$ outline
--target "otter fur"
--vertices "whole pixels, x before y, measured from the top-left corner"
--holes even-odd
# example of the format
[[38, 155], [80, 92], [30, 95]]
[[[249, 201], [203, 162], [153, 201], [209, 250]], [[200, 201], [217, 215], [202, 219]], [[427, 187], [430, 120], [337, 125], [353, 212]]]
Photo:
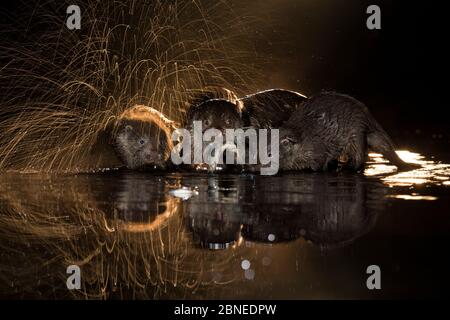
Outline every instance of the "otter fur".
[[[252, 127], [256, 129], [263, 128], [267, 129], [281, 126], [301, 104], [307, 98], [301, 94], [293, 91], [278, 89], [274, 89], [263, 91], [240, 98], [230, 90], [222, 88], [218, 89], [213, 90], [209, 89], [201, 92], [201, 94], [191, 100], [193, 104], [188, 109], [184, 123], [184, 127], [189, 130], [192, 129], [194, 121], [201, 121], [203, 130], [213, 128], [221, 130], [224, 133], [226, 129], [235, 129]], [[227, 97], [230, 99], [218, 98], [213, 98], [218, 96], [221, 97]], [[251, 166], [246, 166], [247, 170], [251, 169]], [[221, 166], [222, 170], [226, 166]]]
[[[194, 121], [199, 121], [202, 125], [202, 133], [209, 129], [216, 129], [221, 131], [224, 136], [226, 135], [226, 129], [238, 129], [243, 127], [242, 116], [238, 105], [228, 100], [222, 99], [210, 99], [203, 102], [198, 105], [192, 106], [188, 111], [186, 119], [184, 123], [184, 128], [190, 131], [192, 137], [193, 135]], [[197, 164], [193, 166], [198, 170], [202, 170], [215, 171], [220, 168], [221, 171], [227, 167], [222, 159], [221, 163], [213, 168], [214, 167], [203, 164]], [[203, 150], [206, 149], [210, 142], [203, 141]], [[192, 153], [196, 152], [193, 149]]]
[[367, 155], [367, 149], [380, 153], [401, 170], [415, 169], [414, 165], [406, 163], [398, 157], [394, 148], [394, 144], [389, 136], [376, 121], [363, 103], [347, 95], [331, 92], [324, 92], [305, 101], [298, 110], [296, 110], [280, 129], [280, 170], [300, 170], [309, 169], [315, 171], [329, 170], [341, 162], [343, 169], [349, 169], [353, 171], [361, 171], [364, 167]]
[[283, 89], [271, 89], [251, 94], [239, 99], [239, 101], [242, 105], [242, 114], [244, 126], [256, 128], [277, 128], [290, 118], [291, 114], [307, 99], [307, 97], [297, 92]]
[[209, 99], [197, 105], [193, 106], [188, 110], [185, 122], [184, 124], [186, 129], [191, 130], [194, 122], [195, 121], [202, 121], [202, 129], [205, 130], [212, 128], [218, 129], [223, 131], [226, 129], [242, 128], [244, 125], [242, 119], [242, 114], [237, 104], [225, 99]]
[[166, 168], [173, 145], [171, 138], [171, 134], [176, 128], [176, 124], [167, 118], [160, 112], [150, 107], [142, 105], [136, 105], [124, 111], [118, 118], [113, 129], [112, 142], [114, 148], [118, 156], [128, 169], [132, 169], [151, 168], [162, 169]]
[[185, 104], [186, 108], [188, 111], [193, 107], [197, 106], [209, 100], [220, 99], [226, 100], [236, 105], [240, 110], [243, 107], [236, 93], [226, 88], [218, 86], [207, 86], [201, 89], [191, 90], [188, 93], [188, 100]]
[[[216, 91], [208, 90], [192, 99], [192, 103], [186, 115], [185, 123], [188, 127], [195, 120], [207, 120], [203, 127], [224, 128], [240, 128], [244, 127], [263, 128], [276, 128], [281, 126], [290, 116], [307, 98], [303, 95], [294, 91], [279, 89], [272, 89], [258, 92], [239, 99], [231, 90], [222, 88], [222, 91]], [[241, 119], [240, 124], [235, 120], [238, 115]], [[223, 113], [220, 112], [220, 108], [223, 108]], [[224, 103], [225, 99], [230, 103]]]

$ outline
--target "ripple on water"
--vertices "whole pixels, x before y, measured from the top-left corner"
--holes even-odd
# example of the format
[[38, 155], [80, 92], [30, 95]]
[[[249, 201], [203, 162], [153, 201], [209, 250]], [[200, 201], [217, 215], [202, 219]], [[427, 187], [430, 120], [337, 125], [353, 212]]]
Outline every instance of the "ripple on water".
[[[396, 167], [388, 164], [388, 162], [383, 159], [381, 154], [371, 153], [369, 155], [369, 160], [367, 168], [364, 173], [367, 176], [379, 177], [385, 184], [391, 187], [410, 187], [418, 185], [440, 185], [446, 186], [450, 185], [450, 164], [445, 164], [429, 160], [426, 160], [424, 156], [418, 153], [403, 150], [396, 153], [406, 162], [421, 165], [421, 168], [409, 171], [401, 172], [397, 172]], [[425, 197], [417, 195], [396, 195], [396, 198], [401, 198], [407, 200], [435, 200], [435, 197]]]
[[[341, 173], [295, 173], [269, 177], [246, 175], [169, 174], [163, 175], [122, 171], [72, 175], [51, 175], [15, 174], [0, 176], [0, 239], [5, 245], [1, 251], [0, 268], [4, 279], [15, 281], [17, 273], [25, 275], [27, 270], [42, 266], [42, 271], [52, 270], [46, 280], [46, 288], [52, 288], [51, 296], [56, 296], [54, 288], [59, 288], [62, 296], [67, 293], [65, 282], [65, 268], [61, 268], [61, 261], [83, 261], [90, 285], [78, 293], [83, 297], [113, 295], [117, 286], [124, 295], [143, 298], [165, 296], [181, 297], [179, 290], [191, 291], [193, 287], [227, 297], [261, 297], [252, 285], [263, 287], [266, 293], [274, 284], [284, 289], [286, 282], [278, 283], [280, 271], [294, 284], [301, 290], [305, 279], [311, 278], [317, 284], [328, 275], [316, 271], [341, 269], [342, 261], [354, 268], [360, 268], [357, 250], [346, 251], [342, 248], [360, 240], [359, 248], [379, 254], [382, 261], [391, 262], [391, 250], [373, 250], [381, 241], [381, 248], [386, 248], [393, 237], [386, 237], [383, 223], [392, 226], [393, 233], [416, 232], [422, 234], [423, 219], [430, 211], [446, 216], [448, 207], [442, 206], [450, 181], [450, 165], [427, 160], [418, 153], [399, 151], [399, 155], [406, 161], [421, 164], [421, 169], [398, 173], [379, 154], [371, 154], [365, 175]], [[14, 285], [32, 296], [39, 289], [34, 287], [36, 277], [32, 274]], [[412, 221], [409, 225], [389, 223], [392, 215], [382, 222], [381, 228], [375, 228], [385, 211]], [[336, 249], [336, 255], [341, 254], [336, 268], [331, 268], [327, 252]], [[408, 213], [423, 201], [433, 201], [439, 198], [443, 201], [420, 207], [414, 215]], [[237, 294], [243, 287], [239, 279], [244, 280], [249, 292]], [[408, 243], [410, 252], [415, 251], [417, 242]], [[105, 283], [112, 279], [114, 287], [105, 289]], [[347, 283], [354, 280], [354, 274], [350, 272]], [[419, 226], [419, 231], [411, 230], [409, 226]], [[391, 201], [397, 201], [395, 208], [390, 206]]]

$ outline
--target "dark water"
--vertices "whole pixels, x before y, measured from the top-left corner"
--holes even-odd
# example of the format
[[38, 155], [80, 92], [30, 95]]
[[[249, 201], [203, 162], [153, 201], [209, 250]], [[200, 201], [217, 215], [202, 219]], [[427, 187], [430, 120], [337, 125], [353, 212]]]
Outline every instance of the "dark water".
[[[405, 152], [403, 158], [423, 164], [423, 169], [397, 175], [375, 155], [365, 174], [289, 174], [273, 177], [242, 175], [170, 174], [164, 175], [146, 173], [114, 172], [73, 175], [54, 175], [7, 173], [0, 177], [0, 298], [152, 298], [232, 299], [249, 298], [276, 299], [439, 297], [450, 284], [445, 274], [450, 266], [447, 247], [450, 235], [449, 198], [450, 166], [424, 160], [420, 155]], [[378, 265], [381, 269], [381, 290], [368, 290], [366, 286], [368, 265]], [[68, 290], [66, 267], [76, 264], [81, 268], [81, 290]]]

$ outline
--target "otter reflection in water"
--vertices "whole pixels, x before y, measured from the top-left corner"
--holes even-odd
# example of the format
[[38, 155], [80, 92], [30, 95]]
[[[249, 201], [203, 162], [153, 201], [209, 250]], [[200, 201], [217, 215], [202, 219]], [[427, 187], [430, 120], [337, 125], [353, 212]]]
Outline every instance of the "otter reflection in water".
[[226, 249], [233, 245], [239, 240], [243, 214], [242, 207], [238, 199], [245, 190], [240, 183], [241, 181], [238, 176], [220, 177], [216, 177], [212, 176], [207, 179], [207, 183], [198, 180], [200, 187], [198, 196], [190, 199], [184, 206], [183, 214], [187, 225], [193, 236], [193, 241], [201, 247], [211, 249]]
[[[182, 217], [177, 210], [181, 201], [168, 195], [169, 188], [179, 188], [180, 177], [168, 176], [145, 175], [125, 172], [101, 175], [68, 175], [58, 176], [20, 175], [2, 176], [0, 187], [0, 242], [2, 249], [0, 263], [0, 296], [38, 298], [47, 297], [68, 298], [135, 298], [176, 297], [195, 293], [212, 285], [229, 282], [232, 274], [225, 272], [232, 255], [225, 251], [212, 257], [192, 247], [190, 237], [185, 233]], [[81, 290], [67, 290], [66, 283], [67, 278], [66, 267], [75, 264], [82, 269]], [[213, 277], [219, 272], [223, 275], [219, 282]]]
[[[376, 182], [372, 182], [361, 176], [349, 175], [344, 176], [299, 174], [291, 177], [244, 179], [223, 177], [208, 181], [211, 187], [200, 192], [198, 197], [191, 198], [184, 208], [185, 218], [196, 243], [202, 247], [212, 249], [223, 249], [237, 243], [242, 239], [253, 242], [274, 243], [294, 240], [302, 237], [323, 248], [329, 248], [348, 244], [369, 231], [375, 224], [378, 213], [383, 209], [387, 188]], [[254, 188], [258, 192], [251, 192]]]
[[[251, 247], [240, 245], [241, 241], [273, 243], [292, 240], [303, 237], [323, 247], [347, 244], [365, 233], [374, 225], [385, 189], [377, 183], [361, 176], [303, 175], [273, 177], [182, 175], [163, 176], [125, 172], [101, 175], [54, 176], [22, 175], [2, 176], [0, 187], [0, 243], [2, 247], [0, 263], [0, 293], [8, 297], [143, 298], [170, 298], [183, 296], [201, 298], [211, 287], [226, 286], [236, 279], [241, 256], [250, 256], [254, 254]], [[66, 267], [75, 264], [82, 268], [82, 290], [68, 291], [66, 287]], [[169, 195], [170, 189], [198, 186], [197, 195], [184, 202]], [[197, 247], [216, 249], [233, 247], [234, 249], [211, 252]]]
[[169, 181], [157, 176], [149, 176], [137, 174], [132, 173], [126, 173], [118, 177], [119, 183], [115, 183], [106, 185], [95, 193], [97, 206], [104, 212], [107, 221], [115, 221], [115, 225], [125, 231], [134, 232], [140, 232], [151, 231], [163, 226], [167, 222], [167, 218], [171, 216], [176, 210], [178, 206], [178, 201], [168, 196], [169, 186], [178, 186], [178, 180]]

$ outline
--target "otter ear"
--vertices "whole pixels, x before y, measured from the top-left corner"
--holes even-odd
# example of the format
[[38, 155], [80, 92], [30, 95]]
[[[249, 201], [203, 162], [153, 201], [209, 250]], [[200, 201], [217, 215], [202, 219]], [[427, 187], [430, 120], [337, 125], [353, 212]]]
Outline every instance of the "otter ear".
[[125, 131], [128, 132], [129, 132], [133, 131], [133, 127], [129, 125], [126, 125], [125, 127]]

